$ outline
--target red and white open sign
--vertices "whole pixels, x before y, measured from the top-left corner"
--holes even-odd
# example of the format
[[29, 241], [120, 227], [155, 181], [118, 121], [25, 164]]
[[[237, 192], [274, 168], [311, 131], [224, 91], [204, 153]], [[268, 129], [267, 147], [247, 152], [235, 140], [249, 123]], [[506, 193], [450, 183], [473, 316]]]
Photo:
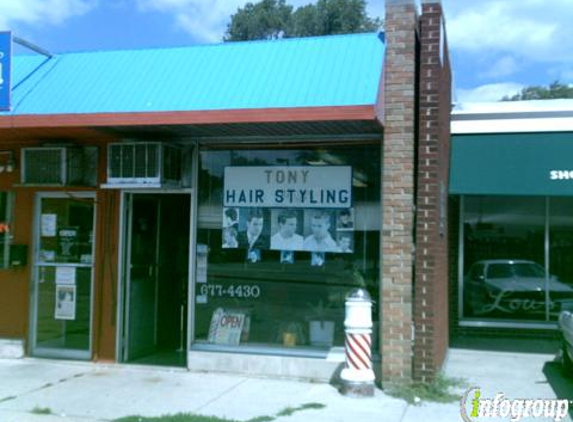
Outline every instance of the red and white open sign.
[[224, 327], [237, 328], [242, 327], [242, 325], [244, 321], [244, 315], [242, 314], [224, 314], [221, 318], [219, 324], [220, 327]]
[[209, 342], [216, 344], [237, 345], [241, 342], [241, 334], [245, 325], [246, 316], [245, 313], [231, 310], [224, 310], [221, 308], [217, 308], [213, 314], [211, 322], [211, 326], [209, 332]]

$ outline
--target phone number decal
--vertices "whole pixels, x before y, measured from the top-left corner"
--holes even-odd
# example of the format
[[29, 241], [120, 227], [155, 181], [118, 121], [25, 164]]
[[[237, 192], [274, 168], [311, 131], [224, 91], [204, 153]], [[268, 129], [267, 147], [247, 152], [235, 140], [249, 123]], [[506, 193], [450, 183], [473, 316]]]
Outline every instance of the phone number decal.
[[202, 296], [221, 297], [246, 298], [256, 298], [260, 297], [260, 287], [256, 285], [232, 285], [226, 286], [219, 284], [203, 284], [200, 289], [200, 293]]

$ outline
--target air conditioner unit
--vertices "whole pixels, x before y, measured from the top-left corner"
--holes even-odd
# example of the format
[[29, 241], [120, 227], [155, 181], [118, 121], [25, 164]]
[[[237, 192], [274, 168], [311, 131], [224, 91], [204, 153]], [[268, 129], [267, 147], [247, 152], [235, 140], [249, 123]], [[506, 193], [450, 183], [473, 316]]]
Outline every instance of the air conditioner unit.
[[21, 183], [27, 185], [48, 185], [71, 186], [96, 186], [97, 182], [97, 147], [42, 147], [22, 148], [21, 159]]
[[182, 170], [182, 158], [181, 149], [176, 146], [159, 142], [122, 142], [108, 144], [107, 179], [107, 187], [150, 187], [181, 186]]

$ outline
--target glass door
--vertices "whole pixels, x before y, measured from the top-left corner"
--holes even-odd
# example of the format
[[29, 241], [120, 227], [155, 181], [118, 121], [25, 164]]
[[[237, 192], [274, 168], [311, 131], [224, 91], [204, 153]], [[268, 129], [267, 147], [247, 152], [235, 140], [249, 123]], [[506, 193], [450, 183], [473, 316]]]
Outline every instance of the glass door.
[[31, 354], [35, 356], [77, 359], [91, 359], [91, 341], [93, 282], [95, 199], [95, 193], [45, 193], [37, 195], [36, 203], [35, 245], [33, 287], [31, 343]]

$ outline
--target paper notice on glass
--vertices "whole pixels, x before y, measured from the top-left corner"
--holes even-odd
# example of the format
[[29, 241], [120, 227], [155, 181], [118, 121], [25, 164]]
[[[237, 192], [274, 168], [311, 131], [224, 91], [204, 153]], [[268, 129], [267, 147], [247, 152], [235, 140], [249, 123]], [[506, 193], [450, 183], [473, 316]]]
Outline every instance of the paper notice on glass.
[[55, 300], [55, 319], [66, 320], [75, 320], [76, 312], [76, 286], [66, 285], [56, 285]]
[[204, 244], [197, 244], [197, 252], [196, 275], [196, 283], [207, 283], [207, 277], [208, 255], [208, 246]]
[[57, 285], [76, 285], [76, 267], [56, 267], [56, 279], [55, 281]]
[[56, 236], [57, 228], [57, 214], [41, 214], [41, 237], [52, 237]]

